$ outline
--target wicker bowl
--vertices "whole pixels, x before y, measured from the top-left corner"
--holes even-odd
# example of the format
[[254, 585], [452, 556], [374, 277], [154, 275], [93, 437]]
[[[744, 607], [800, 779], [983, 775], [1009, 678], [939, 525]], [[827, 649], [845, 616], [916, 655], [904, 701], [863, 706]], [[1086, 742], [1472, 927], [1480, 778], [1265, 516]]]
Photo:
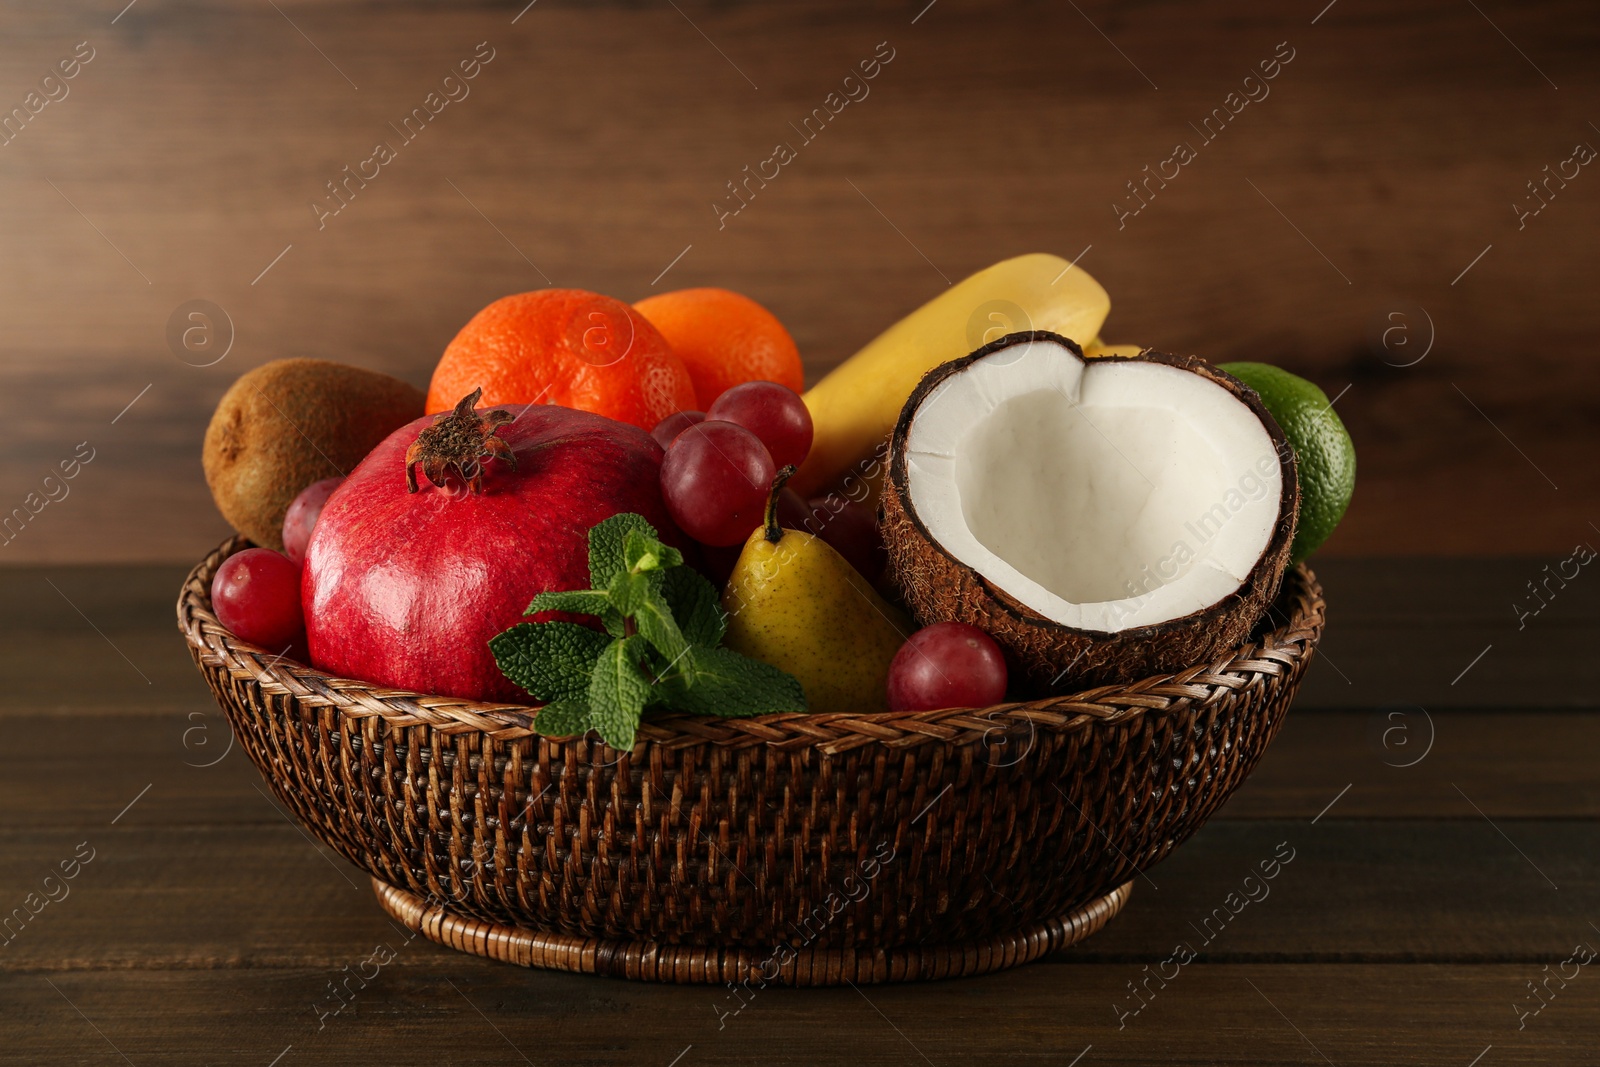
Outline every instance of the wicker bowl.
[[1324, 605], [1315, 576], [1303, 566], [1286, 575], [1277, 603], [1252, 640], [1217, 661], [1127, 685], [990, 708], [850, 715], [774, 715], [734, 720], [677, 716], [647, 719], [631, 752], [614, 751], [593, 738], [548, 740], [531, 731], [531, 709], [385, 689], [286, 662], [224, 630], [211, 610], [209, 587], [217, 566], [247, 541], [221, 545], [189, 574], [177, 606], [180, 629], [239, 742], [280, 800], [323, 842], [370, 874], [382, 907], [410, 928], [450, 947], [524, 965], [661, 981], [816, 985], [923, 979], [977, 974], [1029, 961], [1096, 932], [1126, 901], [1134, 879], [1194, 833], [1248, 775], [1282, 723], [1323, 627]]

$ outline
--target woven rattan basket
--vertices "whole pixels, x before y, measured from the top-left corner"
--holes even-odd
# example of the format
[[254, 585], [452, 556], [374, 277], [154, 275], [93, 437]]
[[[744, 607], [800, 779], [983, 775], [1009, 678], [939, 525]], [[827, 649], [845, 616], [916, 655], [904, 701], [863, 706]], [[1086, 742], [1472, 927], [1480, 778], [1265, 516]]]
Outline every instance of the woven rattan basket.
[[1223, 658], [1168, 676], [1026, 703], [930, 712], [713, 719], [676, 716], [647, 720], [631, 753], [611, 750], [595, 739], [547, 740], [532, 733], [530, 709], [378, 688], [292, 664], [232, 636], [210, 611], [209, 586], [219, 563], [247, 543], [236, 539], [213, 552], [189, 574], [178, 603], [179, 626], [238, 739], [280, 800], [323, 842], [371, 874], [381, 906], [401, 922], [450, 947], [524, 965], [672, 982], [861, 983], [972, 975], [1027, 962], [1096, 932], [1127, 901], [1132, 880], [1195, 832], [1247, 776], [1281, 725], [1323, 627], [1321, 587], [1304, 566], [1286, 575], [1278, 602], [1253, 640]]

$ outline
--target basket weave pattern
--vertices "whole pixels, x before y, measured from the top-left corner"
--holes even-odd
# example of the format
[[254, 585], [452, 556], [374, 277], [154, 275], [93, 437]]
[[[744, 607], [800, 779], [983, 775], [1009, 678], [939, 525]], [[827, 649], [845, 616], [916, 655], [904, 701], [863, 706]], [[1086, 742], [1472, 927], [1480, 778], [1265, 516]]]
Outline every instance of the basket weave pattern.
[[1190, 836], [1246, 777], [1279, 728], [1323, 627], [1324, 605], [1316, 578], [1304, 566], [1288, 574], [1267, 624], [1247, 643], [1214, 661], [1173, 675], [1024, 703], [928, 712], [706, 719], [678, 715], [647, 719], [631, 752], [613, 751], [594, 738], [550, 740], [533, 733], [531, 709], [389, 690], [284, 662], [224, 630], [210, 609], [209, 584], [220, 562], [247, 543], [238, 538], [216, 549], [190, 574], [177, 605], [180, 629], [242, 746], [282, 802], [325, 843], [385, 884], [444, 906], [461, 919], [573, 937], [760, 952], [782, 942], [854, 951], [980, 941], [1058, 917], [1122, 886]]

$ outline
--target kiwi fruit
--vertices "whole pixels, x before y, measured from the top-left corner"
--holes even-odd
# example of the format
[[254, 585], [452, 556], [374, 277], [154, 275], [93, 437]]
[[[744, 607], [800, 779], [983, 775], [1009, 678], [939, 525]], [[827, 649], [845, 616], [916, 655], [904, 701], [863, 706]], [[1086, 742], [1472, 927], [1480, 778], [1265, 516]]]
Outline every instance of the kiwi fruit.
[[242, 375], [223, 396], [206, 431], [202, 455], [206, 479], [220, 513], [236, 530], [261, 547], [282, 550], [282, 526], [287, 508], [302, 488], [323, 479], [345, 475], [392, 431], [423, 415], [425, 394], [413, 385], [381, 373], [324, 360], [297, 358], [272, 361]]

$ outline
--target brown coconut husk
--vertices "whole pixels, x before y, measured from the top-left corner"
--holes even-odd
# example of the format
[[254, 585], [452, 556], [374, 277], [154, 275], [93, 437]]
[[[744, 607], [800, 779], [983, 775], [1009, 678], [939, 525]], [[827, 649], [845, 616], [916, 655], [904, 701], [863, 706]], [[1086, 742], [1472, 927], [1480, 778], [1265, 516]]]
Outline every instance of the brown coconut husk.
[[1011, 334], [929, 372], [906, 402], [891, 437], [890, 464], [883, 494], [880, 524], [888, 553], [888, 572], [919, 625], [951, 620], [973, 625], [989, 633], [1004, 650], [1012, 671], [1013, 688], [1019, 695], [1130, 682], [1154, 674], [1172, 673], [1223, 656], [1247, 638], [1276, 596], [1289, 561], [1300, 498], [1295, 456], [1282, 430], [1252, 388], [1201, 359], [1146, 351], [1136, 356], [1098, 356], [1093, 363], [1142, 361], [1162, 364], [1198, 374], [1228, 390], [1255, 413], [1269, 433], [1278, 457], [1283, 490], [1276, 527], [1266, 549], [1236, 592], [1204, 610], [1159, 623], [1115, 632], [1083, 630], [1057, 623], [1024, 606], [949, 553], [931, 537], [908, 493], [906, 434], [924, 399], [943, 381], [1000, 348], [1036, 340], [1057, 341], [1081, 359], [1082, 351], [1073, 341], [1042, 330]]

